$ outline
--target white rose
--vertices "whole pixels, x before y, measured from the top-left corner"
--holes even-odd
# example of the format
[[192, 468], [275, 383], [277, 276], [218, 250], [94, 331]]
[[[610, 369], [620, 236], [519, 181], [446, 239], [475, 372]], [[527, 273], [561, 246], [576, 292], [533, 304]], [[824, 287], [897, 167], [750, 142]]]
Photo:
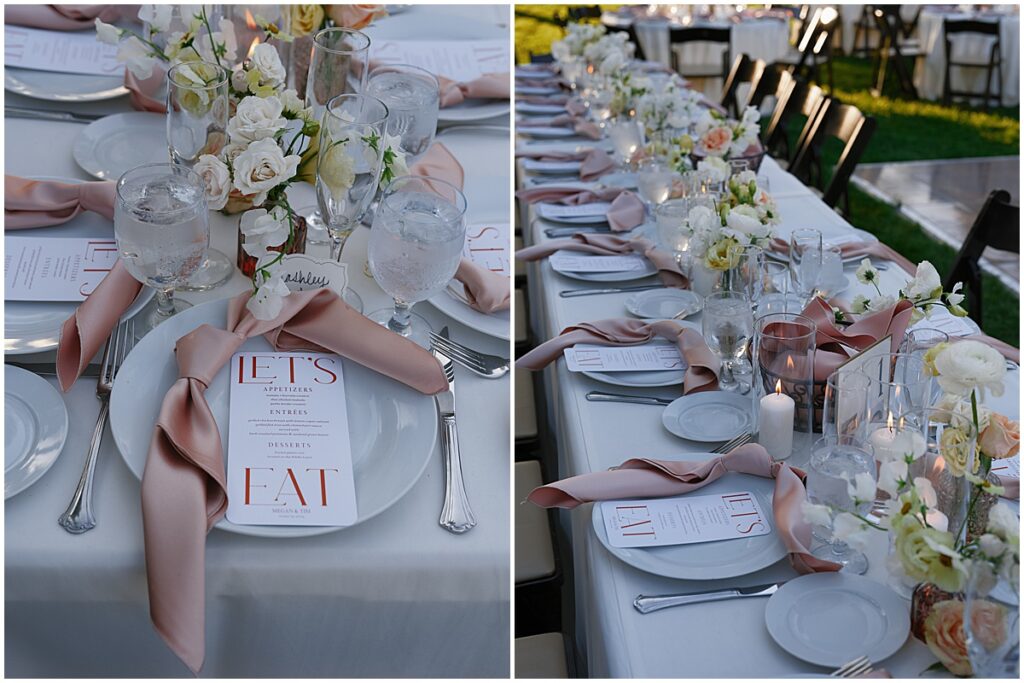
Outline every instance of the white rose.
[[253, 96], [249, 96], [242, 99], [238, 105], [235, 114], [228, 123], [227, 131], [232, 141], [239, 141], [248, 142], [270, 138], [287, 125], [286, 119], [282, 116], [283, 106], [280, 100], [273, 96], [264, 98]]
[[250, 59], [252, 64], [260, 73], [263, 81], [276, 87], [285, 81], [287, 74], [274, 46], [268, 43], [261, 43], [256, 46]]
[[193, 169], [203, 180], [206, 188], [207, 201], [209, 210], [220, 210], [226, 205], [231, 189], [231, 181], [229, 167], [221, 160], [214, 155], [205, 154], [200, 156]]
[[97, 34], [97, 41], [111, 45], [115, 45], [119, 42], [121, 34], [121, 30], [110, 24], [105, 23], [98, 18], [95, 18], [95, 26]]
[[762, 224], [758, 216], [757, 209], [751, 206], [745, 205], [739, 205], [729, 210], [726, 219], [726, 225], [732, 230], [743, 235], [747, 235], [756, 239], [767, 237], [767, 229]]
[[271, 274], [258, 288], [251, 298], [246, 302], [246, 307], [257, 320], [272, 320], [278, 316], [283, 308], [284, 298], [291, 292], [280, 274]]
[[939, 385], [944, 391], [966, 397], [975, 389], [990, 389], [995, 397], [1003, 394], [1003, 378], [1006, 372], [1005, 361], [1001, 354], [983, 342], [971, 340], [964, 340], [949, 345], [936, 356], [935, 363]]
[[831, 510], [828, 506], [813, 504], [805, 500], [801, 505], [801, 510], [804, 521], [809, 524], [823, 527], [830, 528], [832, 524]]
[[136, 37], [133, 36], [120, 43], [116, 58], [120, 62], [125, 63], [126, 67], [136, 78], [145, 79], [151, 76], [157, 59], [151, 55], [147, 46]]
[[268, 191], [291, 179], [295, 174], [302, 157], [298, 155], [285, 155], [275, 140], [268, 138], [250, 143], [247, 149], [236, 157], [234, 163], [234, 185], [244, 195], [254, 195], [253, 204], [258, 205], [266, 201]]
[[255, 209], [245, 212], [240, 221], [240, 229], [245, 237], [243, 248], [250, 255], [259, 257], [266, 253], [269, 247], [277, 247], [283, 244], [288, 238], [290, 231], [288, 216], [287, 212], [282, 207], [276, 207], [269, 213], [264, 209]]
[[248, 143], [240, 142], [232, 142], [224, 147], [221, 152], [221, 157], [228, 165], [233, 167], [235, 159], [248, 148]]
[[941, 294], [942, 288], [941, 278], [934, 266], [927, 261], [922, 261], [918, 266], [914, 278], [904, 287], [903, 292], [906, 297], [914, 302], [937, 298]]
[[246, 76], [245, 70], [240, 66], [232, 72], [231, 79], [231, 83], [234, 90], [243, 93], [248, 92], [249, 85]]
[[304, 110], [304, 103], [298, 98], [296, 90], [292, 89], [288, 89], [279, 94], [279, 98], [282, 104], [284, 111], [296, 115], [302, 114]]
[[150, 32], [165, 32], [170, 28], [172, 17], [173, 5], [162, 5], [148, 4], [146, 5], [141, 5], [137, 16], [141, 21], [150, 25]]

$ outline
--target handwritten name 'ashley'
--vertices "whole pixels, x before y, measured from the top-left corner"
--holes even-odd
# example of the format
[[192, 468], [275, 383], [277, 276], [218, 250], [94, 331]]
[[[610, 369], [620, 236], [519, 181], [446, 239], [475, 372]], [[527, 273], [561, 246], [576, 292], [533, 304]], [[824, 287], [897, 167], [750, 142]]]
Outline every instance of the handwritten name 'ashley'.
[[[341, 359], [321, 356], [315, 357], [306, 357], [291, 355], [255, 354], [238, 356], [235, 377], [236, 384], [259, 384], [268, 385], [281, 384], [290, 385], [314, 383], [322, 385], [333, 384], [338, 380], [338, 374], [331, 368], [336, 368]], [[295, 389], [295, 391], [309, 391], [308, 387]]]

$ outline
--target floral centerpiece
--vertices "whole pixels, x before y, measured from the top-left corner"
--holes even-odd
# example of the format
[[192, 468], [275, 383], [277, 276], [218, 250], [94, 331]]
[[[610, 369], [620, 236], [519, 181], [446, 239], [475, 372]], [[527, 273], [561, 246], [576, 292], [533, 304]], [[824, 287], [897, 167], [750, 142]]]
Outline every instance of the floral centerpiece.
[[715, 157], [725, 161], [747, 160], [747, 168], [756, 171], [759, 167], [764, 155], [764, 150], [759, 141], [760, 129], [760, 113], [755, 107], [747, 107], [739, 120], [729, 118], [724, 114], [714, 109], [705, 109], [702, 114], [695, 122], [695, 138], [692, 155], [698, 160]]
[[934, 266], [929, 261], [922, 261], [917, 267], [914, 277], [895, 295], [883, 294], [879, 286], [879, 272], [872, 264], [870, 258], [864, 258], [856, 271], [856, 279], [863, 284], [870, 284], [875, 289], [877, 296], [856, 295], [851, 305], [852, 313], [872, 313], [890, 308], [900, 300], [909, 300], [915, 305], [911, 324], [916, 323], [924, 317], [928, 317], [936, 306], [946, 308], [953, 316], [964, 317], [968, 312], [960, 305], [965, 298], [961, 291], [963, 286], [961, 282], [956, 283], [950, 292], [944, 292], [940, 276]]
[[551, 55], [559, 62], [567, 62], [575, 58], [581, 58], [589, 45], [596, 42], [606, 35], [606, 28], [600, 24], [573, 22], [566, 27], [566, 34], [564, 38], [553, 42], [551, 46]]
[[635, 101], [636, 116], [648, 138], [656, 140], [675, 140], [673, 147], [680, 147], [690, 144], [692, 151], [692, 138], [684, 132], [689, 130], [694, 122], [704, 115], [707, 110], [700, 106], [701, 94], [670, 81], [659, 91], [648, 87]]

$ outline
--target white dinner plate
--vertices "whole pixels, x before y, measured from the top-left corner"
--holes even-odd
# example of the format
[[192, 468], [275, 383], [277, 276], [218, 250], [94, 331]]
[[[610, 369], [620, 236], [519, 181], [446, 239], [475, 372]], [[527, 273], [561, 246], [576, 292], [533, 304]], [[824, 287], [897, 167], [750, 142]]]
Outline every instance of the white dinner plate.
[[624, 304], [628, 312], [641, 319], [670, 319], [684, 311], [682, 318], [694, 315], [703, 309], [704, 302], [701, 296], [689, 290], [674, 288], [667, 288], [644, 291], [631, 295]]
[[540, 86], [520, 85], [516, 84], [516, 93], [521, 95], [532, 96], [544, 96], [556, 94], [561, 92], [560, 88], [549, 86]]
[[[771, 566], [786, 556], [786, 549], [774, 528], [773, 508], [774, 480], [740, 473], [730, 473], [693, 492], [693, 495], [713, 495], [747, 490], [753, 493], [773, 526], [769, 534], [748, 538], [649, 548], [615, 548], [609, 543], [599, 505], [593, 505], [592, 524], [599, 541], [613, 555], [627, 564], [648, 573], [670, 578], [694, 580], [712, 580], [743, 576]], [[688, 453], [684, 460], [703, 460], [713, 458], [714, 454]]]
[[561, 139], [574, 137], [578, 135], [575, 130], [569, 127], [533, 126], [518, 124], [516, 130], [517, 134], [521, 134], [536, 139]]
[[545, 161], [534, 159], [525, 159], [523, 166], [526, 171], [540, 175], [555, 175], [578, 174], [580, 170], [582, 162], [578, 161]]
[[559, 114], [566, 112], [565, 105], [559, 104], [548, 104], [525, 102], [521, 102], [516, 105], [517, 112], [525, 114]]
[[104, 100], [122, 96], [128, 93], [123, 83], [123, 76], [111, 76], [52, 72], [19, 68], [5, 67], [5, 89], [31, 98], [62, 102], [82, 102]]
[[[581, 374], [598, 381], [618, 386], [640, 388], [648, 388], [670, 386], [681, 386], [685, 376], [685, 370], [626, 371], [608, 372], [584, 371]], [[680, 321], [682, 326], [701, 331], [698, 326], [688, 322]], [[657, 337], [652, 343], [657, 344], [670, 345], [673, 343]]]
[[35, 374], [21, 368], [5, 365], [5, 449], [5, 470], [4, 479], [6, 500], [27, 488], [43, 476], [58, 458], [64, 446], [68, 431], [68, 413], [61, 394], [48, 382]]
[[[387, 509], [405, 495], [424, 473], [435, 447], [438, 419], [433, 398], [346, 359], [343, 363], [358, 513], [356, 524], [364, 522]], [[204, 323], [223, 328], [226, 319], [228, 299], [198, 305], [174, 316], [145, 336], [133, 349], [119, 371], [110, 402], [111, 433], [120, 453], [133, 474], [141, 480], [155, 421], [159, 413], [165, 393], [178, 378], [178, 370], [173, 351], [177, 339]], [[236, 525], [223, 518], [216, 526], [222, 529], [248, 535], [270, 537], [299, 537], [330, 533], [342, 527]], [[225, 455], [227, 451], [229, 387], [226, 365], [216, 376], [205, 394], [219, 429]], [[271, 351], [269, 343], [261, 336], [246, 341], [239, 350]]]
[[[10, 355], [34, 353], [56, 349], [62, 325], [78, 308], [79, 302], [42, 302], [6, 301], [4, 308], [4, 333], [5, 353]], [[113, 226], [111, 221], [93, 212], [85, 211], [63, 225], [49, 227], [18, 230], [16, 235], [23, 236], [54, 238], [63, 237], [100, 237], [113, 240]], [[124, 314], [124, 320], [133, 316], [153, 297], [154, 289], [144, 286], [135, 301]], [[79, 179], [53, 177], [35, 177], [40, 180], [52, 180], [69, 183], [82, 183]]]
[[[552, 215], [550, 209], [554, 204], [542, 202], [536, 205], [537, 214], [542, 219], [550, 222], [571, 225], [598, 225], [607, 224], [607, 215], [604, 213], [589, 215], [567, 216], [562, 216]], [[587, 189], [587, 186], [579, 186], [580, 191]]]
[[843, 572], [824, 572], [800, 576], [787, 582], [769, 599], [765, 613], [768, 631], [780, 647], [801, 660], [824, 667], [836, 667], [863, 655], [876, 664], [900, 650], [910, 630], [909, 604], [887, 586], [868, 578]]
[[706, 391], [692, 394], [678, 398], [665, 408], [662, 415], [662, 423], [669, 432], [684, 439], [701, 442], [727, 442], [743, 433], [750, 432], [753, 420], [751, 397], [734, 393], [721, 391]]
[[77, 164], [88, 173], [102, 180], [117, 180], [127, 170], [149, 163], [168, 162], [169, 156], [166, 133], [166, 115], [147, 112], [130, 112], [116, 114], [102, 118], [86, 126], [79, 134], [74, 143], [72, 153]]
[[553, 269], [560, 274], [573, 279], [589, 282], [621, 282], [637, 280], [649, 277], [658, 273], [658, 268], [645, 259], [645, 267], [643, 270], [612, 272], [577, 272], [557, 269], [553, 264]]

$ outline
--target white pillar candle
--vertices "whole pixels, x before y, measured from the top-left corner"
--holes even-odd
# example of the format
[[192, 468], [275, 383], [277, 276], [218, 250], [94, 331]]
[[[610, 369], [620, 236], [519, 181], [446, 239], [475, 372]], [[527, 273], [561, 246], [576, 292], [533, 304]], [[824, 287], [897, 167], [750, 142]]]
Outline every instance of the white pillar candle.
[[907, 428], [901, 419], [898, 428], [894, 425], [893, 418], [890, 412], [887, 424], [879, 427], [873, 431], [869, 437], [869, 441], [874, 451], [875, 459], [879, 462], [902, 460], [909, 454], [915, 459], [924, 454], [927, 449], [925, 438], [922, 433], [915, 428]]
[[758, 423], [759, 430], [758, 443], [764, 447], [772, 457], [778, 460], [788, 458], [792, 453], [795, 404], [793, 398], [781, 393], [781, 381], [777, 381], [776, 392], [765, 396], [760, 399]]

